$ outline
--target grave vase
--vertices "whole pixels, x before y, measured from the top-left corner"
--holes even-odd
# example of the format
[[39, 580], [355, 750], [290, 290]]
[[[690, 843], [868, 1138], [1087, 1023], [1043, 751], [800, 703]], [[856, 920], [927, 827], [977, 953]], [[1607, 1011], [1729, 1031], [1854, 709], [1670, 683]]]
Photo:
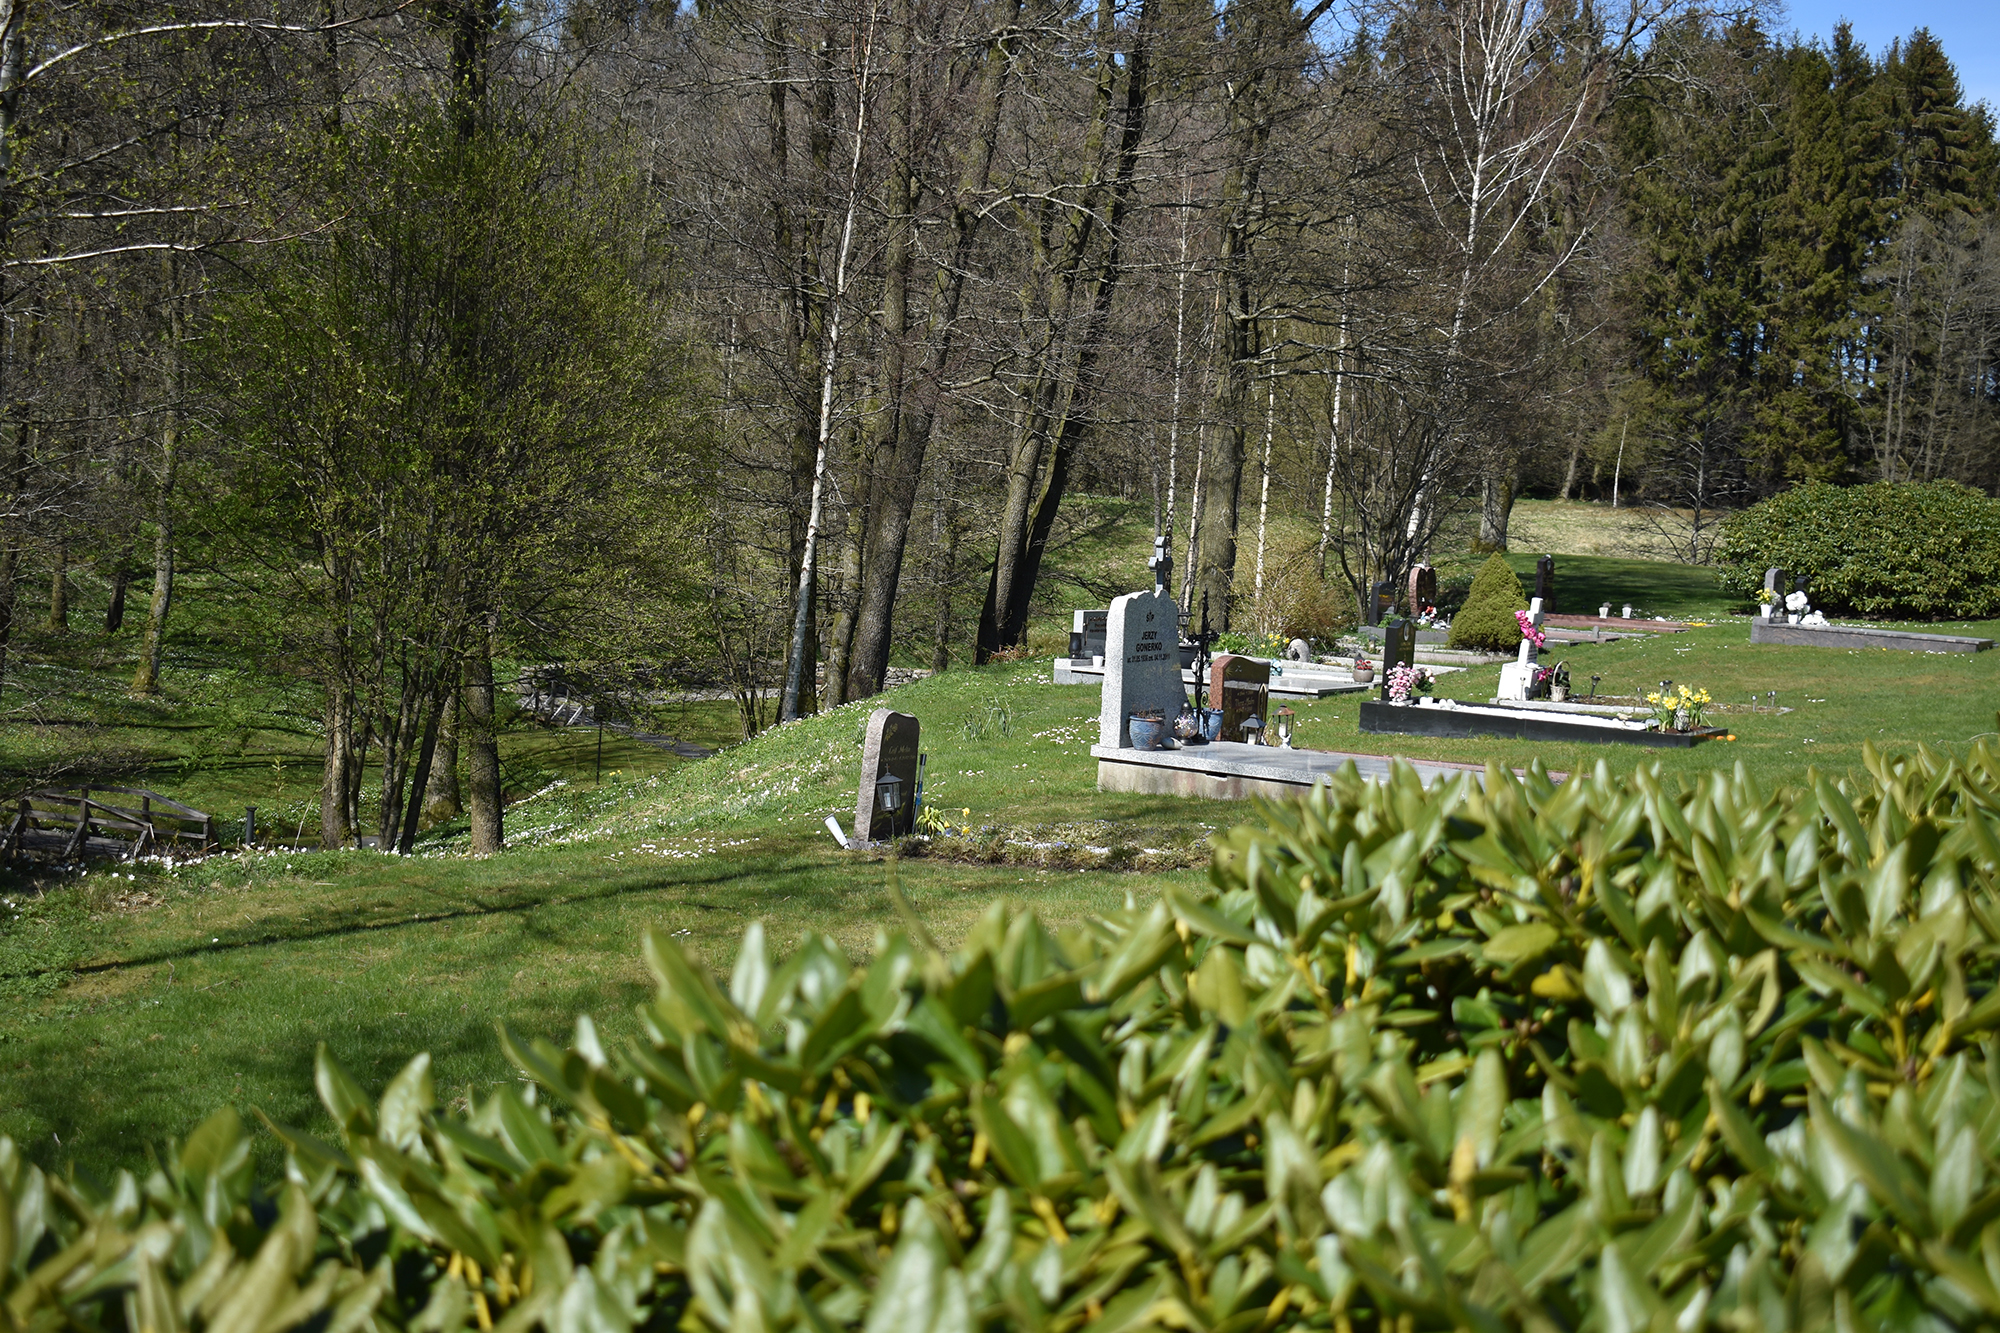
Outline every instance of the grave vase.
[[1801, 615], [1797, 613], [1787, 613], [1787, 622], [1792, 625], [1796, 625], [1800, 623], [1801, 619]]

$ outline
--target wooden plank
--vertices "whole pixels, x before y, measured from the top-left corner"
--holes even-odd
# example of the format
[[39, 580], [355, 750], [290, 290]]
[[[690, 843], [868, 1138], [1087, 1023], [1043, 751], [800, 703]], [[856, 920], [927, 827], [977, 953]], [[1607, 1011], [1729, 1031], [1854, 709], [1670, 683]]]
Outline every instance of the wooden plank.
[[193, 820], [199, 821], [211, 818], [208, 813], [179, 803], [148, 789], [131, 788], [108, 786], [93, 786], [90, 790], [142, 797], [160, 805], [168, 807]]

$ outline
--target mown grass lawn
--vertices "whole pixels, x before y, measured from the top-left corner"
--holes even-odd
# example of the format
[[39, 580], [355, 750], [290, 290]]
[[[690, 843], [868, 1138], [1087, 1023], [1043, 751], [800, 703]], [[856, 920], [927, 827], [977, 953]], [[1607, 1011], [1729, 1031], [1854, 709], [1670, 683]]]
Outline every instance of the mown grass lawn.
[[[915, 858], [892, 862], [838, 849], [820, 823], [831, 812], [849, 826], [865, 712], [887, 702], [922, 719], [930, 803], [994, 830], [993, 843], [1049, 841], [1175, 851], [1184, 864], [1209, 832], [1255, 814], [1252, 807], [1096, 792], [1092, 759], [1098, 691], [1050, 684], [1046, 661], [951, 673], [773, 732], [704, 761], [627, 767], [597, 788], [578, 767], [595, 734], [542, 734], [560, 784], [509, 811], [510, 852], [482, 863], [464, 855], [461, 829], [436, 830], [413, 859], [354, 852], [219, 858], [198, 866], [5, 884], [0, 911], [0, 1127], [42, 1164], [104, 1170], [143, 1161], [147, 1148], [225, 1102], [311, 1127], [318, 1119], [308, 1076], [314, 1043], [323, 1040], [368, 1084], [378, 1085], [414, 1051], [433, 1053], [439, 1086], [455, 1094], [511, 1077], [491, 1033], [494, 1021], [554, 1037], [588, 1010], [615, 1039], [648, 987], [637, 944], [646, 928], [670, 932], [712, 963], [727, 964], [743, 925], [761, 916], [780, 942], [823, 931], [858, 956], [897, 919], [885, 887], [892, 872], [936, 934], [949, 945], [995, 896], [1011, 896], [1063, 921], [1203, 876], [1198, 868], [1139, 873], [1100, 868], [1060, 869]], [[1361, 735], [1354, 695], [1300, 707], [1302, 743], [1318, 748], [1570, 770], [1600, 761], [1619, 771], [1655, 761], [1671, 776], [1737, 763], [1768, 784], [1857, 770], [1865, 743], [1962, 749], [1997, 726], [2000, 653], [1945, 657], [1750, 646], [1744, 619], [1678, 634], [1556, 649], [1581, 689], [1632, 698], [1666, 678], [1708, 688], [1737, 739], [1677, 752]], [[1444, 693], [1482, 700], [1494, 691], [1497, 666], [1447, 676]], [[1589, 558], [1561, 560], [1557, 578], [1588, 587]], [[1931, 627], [2000, 635], [1994, 624]]]

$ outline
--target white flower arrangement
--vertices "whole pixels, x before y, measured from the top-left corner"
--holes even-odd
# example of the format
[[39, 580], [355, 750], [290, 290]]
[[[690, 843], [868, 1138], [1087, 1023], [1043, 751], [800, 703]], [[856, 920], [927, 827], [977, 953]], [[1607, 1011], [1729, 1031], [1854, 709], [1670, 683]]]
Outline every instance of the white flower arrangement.
[[1786, 596], [1785, 603], [1788, 610], [1795, 613], [1802, 613], [1806, 611], [1809, 605], [1809, 599], [1803, 591], [1793, 591]]

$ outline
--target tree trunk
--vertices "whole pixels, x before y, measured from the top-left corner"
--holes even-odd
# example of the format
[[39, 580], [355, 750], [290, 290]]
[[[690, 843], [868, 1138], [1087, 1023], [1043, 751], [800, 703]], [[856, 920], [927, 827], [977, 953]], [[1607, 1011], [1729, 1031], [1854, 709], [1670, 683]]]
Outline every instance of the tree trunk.
[[1578, 479], [1582, 448], [1580, 435], [1573, 443], [1560, 493], [1560, 499], [1566, 502], [1573, 499]]
[[458, 772], [459, 699], [457, 691], [447, 691], [440, 721], [436, 749], [424, 791], [422, 806], [424, 819], [434, 825], [458, 817], [464, 810]]
[[475, 629], [471, 655], [466, 665], [462, 705], [463, 744], [466, 748], [466, 802], [470, 819], [473, 854], [480, 856], [495, 854], [504, 848], [501, 779], [495, 724], [495, 691], [491, 660], [492, 620], [482, 630]]
[[[1092, 424], [1101, 386], [1102, 347], [1108, 335], [1108, 312], [1124, 273], [1122, 235], [1144, 132], [1149, 92], [1149, 53], [1159, 0], [1146, 0], [1124, 69], [1127, 78], [1120, 139], [1104, 225], [1105, 251], [1089, 284], [1074, 369], [1066, 376], [1060, 366], [1048, 367], [1024, 416], [1024, 437], [1017, 443], [1009, 476], [1009, 489], [979, 632], [978, 661], [1000, 649], [1023, 644], [1040, 566], [1070, 474], [1073, 455]], [[1059, 295], [1048, 304], [1052, 320], [1071, 307], [1070, 295], [1092, 243], [1099, 191], [1093, 190], [1074, 216], [1057, 269]], [[1116, 14], [1108, 0], [1101, 0], [1099, 15], [1099, 110], [1091, 138], [1095, 146], [1109, 128], [1112, 85], [1119, 67], [1114, 44]], [[1052, 431], [1055, 443], [1046, 476], [1037, 492], [1035, 484], [1045, 443]], [[1064, 340], [1050, 335], [1045, 342], [1059, 356]]]
[[1200, 555], [1199, 579], [1218, 629], [1227, 630], [1232, 622], [1232, 593], [1236, 562], [1240, 491], [1246, 456], [1247, 416], [1253, 372], [1260, 353], [1249, 249], [1258, 204], [1261, 169], [1271, 129], [1263, 103], [1264, 60], [1263, 19], [1253, 14], [1244, 18], [1247, 30], [1236, 33], [1238, 76], [1229, 102], [1228, 117], [1233, 150], [1223, 189], [1224, 208], [1218, 259], [1219, 299], [1216, 334], [1222, 365], [1215, 392], [1217, 436], [1202, 483]]
[[1508, 529], [1515, 488], [1511, 468], [1496, 476], [1490, 468], [1481, 481], [1481, 514], [1479, 549], [1486, 552], [1500, 552], [1508, 549]]
[[830, 708], [846, 701], [847, 680], [859, 605], [866, 521], [866, 513], [864, 509], [849, 514], [847, 540], [843, 542], [840, 578], [845, 595], [833, 626], [825, 673], [825, 699]]
[[971, 158], [961, 175], [950, 224], [952, 245], [938, 269], [929, 316], [928, 351], [910, 394], [894, 383], [900, 376], [900, 339], [887, 332], [897, 372], [891, 383], [893, 394], [906, 400], [889, 428], [892, 434], [875, 447], [861, 598], [845, 694], [852, 701], [881, 691], [888, 664], [896, 593], [927, 445], [939, 412], [956, 332], [958, 310], [969, 271], [999, 136], [999, 122], [1011, 56], [1008, 47], [1021, 13], [1022, 0], [1002, 0], [989, 38], [971, 142]]
[[329, 850], [347, 846], [354, 834], [350, 815], [350, 789], [355, 784], [351, 768], [353, 760], [353, 696], [351, 686], [343, 681], [328, 685], [325, 702], [325, 754], [320, 801], [322, 846]]
[[173, 510], [181, 426], [181, 349], [183, 325], [177, 270], [170, 260], [167, 266], [166, 296], [170, 313], [165, 392], [166, 402], [160, 440], [161, 454], [155, 509], [154, 579], [132, 692], [143, 697], [158, 694], [160, 669], [175, 572]]
[[54, 546], [48, 618], [48, 628], [50, 632], [59, 634], [68, 632], [69, 589], [68, 549], [66, 540], [59, 539]]
[[107, 633], [116, 633], [122, 626], [127, 595], [130, 583], [133, 547], [129, 540], [120, 550], [113, 567], [110, 597], [106, 610], [105, 627]]
[[435, 687], [424, 709], [425, 718], [422, 739], [414, 770], [411, 775], [407, 807], [396, 851], [407, 856], [412, 852], [420, 827], [433, 764], [435, 757], [441, 722], [449, 692], [441, 687]]

